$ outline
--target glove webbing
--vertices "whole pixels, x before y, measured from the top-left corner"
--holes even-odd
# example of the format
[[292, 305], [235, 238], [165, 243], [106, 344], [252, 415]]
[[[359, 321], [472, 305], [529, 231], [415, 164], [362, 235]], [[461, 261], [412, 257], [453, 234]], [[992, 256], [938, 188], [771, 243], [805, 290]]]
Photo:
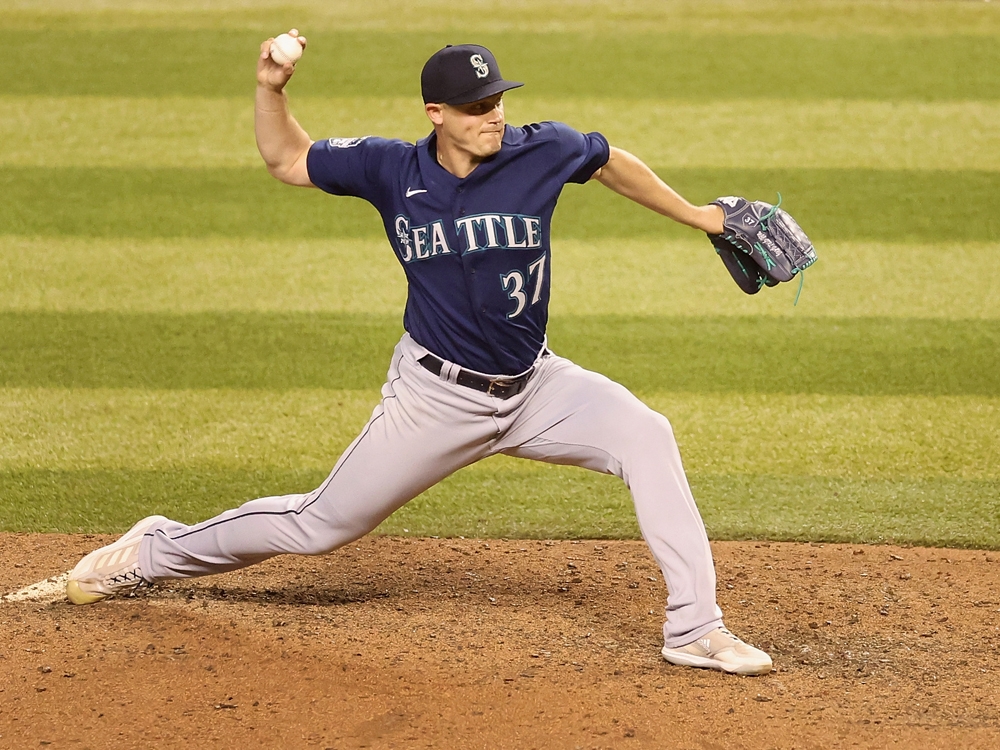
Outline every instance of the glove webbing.
[[[771, 217], [775, 215], [782, 202], [782, 197], [780, 191], [777, 191], [778, 200], [765, 215], [760, 218], [760, 223], [766, 232], [768, 228], [767, 222]], [[796, 295], [792, 306], [797, 306], [804, 283], [804, 273], [805, 269], [801, 269], [797, 272], [800, 276], [800, 281]]]

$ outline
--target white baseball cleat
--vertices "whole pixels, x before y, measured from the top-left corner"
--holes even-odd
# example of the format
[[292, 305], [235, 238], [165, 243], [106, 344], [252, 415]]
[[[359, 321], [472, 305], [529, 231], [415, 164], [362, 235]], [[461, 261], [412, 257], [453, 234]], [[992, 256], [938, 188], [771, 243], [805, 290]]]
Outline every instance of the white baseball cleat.
[[758, 675], [770, 673], [772, 669], [772, 660], [768, 654], [743, 642], [724, 627], [720, 627], [689, 644], [675, 648], [663, 647], [662, 652], [665, 659], [672, 664], [685, 666], [714, 669], [733, 674], [746, 675]]
[[139, 566], [139, 551], [143, 535], [154, 524], [169, 520], [162, 516], [150, 516], [139, 521], [117, 541], [94, 551], [84, 557], [69, 574], [66, 590], [67, 597], [73, 604], [90, 604], [114, 595], [121, 591], [138, 587], [144, 581]]

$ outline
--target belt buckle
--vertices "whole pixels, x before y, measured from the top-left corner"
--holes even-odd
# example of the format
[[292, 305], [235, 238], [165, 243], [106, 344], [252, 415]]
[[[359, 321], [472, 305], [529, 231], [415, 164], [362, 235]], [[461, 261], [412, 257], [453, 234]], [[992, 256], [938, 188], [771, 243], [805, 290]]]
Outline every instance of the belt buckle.
[[487, 395], [494, 396], [493, 390], [494, 386], [501, 387], [509, 387], [513, 382], [509, 380], [495, 379], [489, 380], [489, 385], [487, 391]]

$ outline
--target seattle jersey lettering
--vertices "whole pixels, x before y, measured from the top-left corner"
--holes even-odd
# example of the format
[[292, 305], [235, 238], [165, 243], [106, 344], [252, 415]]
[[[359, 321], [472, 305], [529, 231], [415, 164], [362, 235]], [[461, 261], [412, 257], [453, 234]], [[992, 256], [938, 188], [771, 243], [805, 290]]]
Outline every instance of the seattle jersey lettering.
[[[455, 232], [462, 244], [458, 251], [462, 254], [490, 249], [519, 249], [542, 248], [541, 217], [516, 214], [480, 214], [454, 220]], [[401, 214], [396, 216], [394, 226], [400, 257], [406, 263], [452, 253], [441, 219], [428, 224], [412, 227], [408, 216]]]
[[453, 252], [447, 241], [443, 223], [440, 219], [429, 224], [410, 228], [410, 218], [404, 215], [398, 215], [395, 220], [395, 231], [401, 259], [407, 263]]

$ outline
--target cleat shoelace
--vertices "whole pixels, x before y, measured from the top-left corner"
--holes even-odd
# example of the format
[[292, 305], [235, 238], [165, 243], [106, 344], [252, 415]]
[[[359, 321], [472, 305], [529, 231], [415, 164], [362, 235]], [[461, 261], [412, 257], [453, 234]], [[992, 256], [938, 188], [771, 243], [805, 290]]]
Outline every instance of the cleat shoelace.
[[720, 627], [718, 632], [720, 632], [734, 641], [739, 641], [740, 639], [732, 633], [728, 629], [724, 627]]
[[131, 595], [144, 584], [144, 580], [138, 567], [133, 568], [109, 577], [105, 580], [108, 587], [114, 590], [123, 589], [128, 589], [127, 594]]

